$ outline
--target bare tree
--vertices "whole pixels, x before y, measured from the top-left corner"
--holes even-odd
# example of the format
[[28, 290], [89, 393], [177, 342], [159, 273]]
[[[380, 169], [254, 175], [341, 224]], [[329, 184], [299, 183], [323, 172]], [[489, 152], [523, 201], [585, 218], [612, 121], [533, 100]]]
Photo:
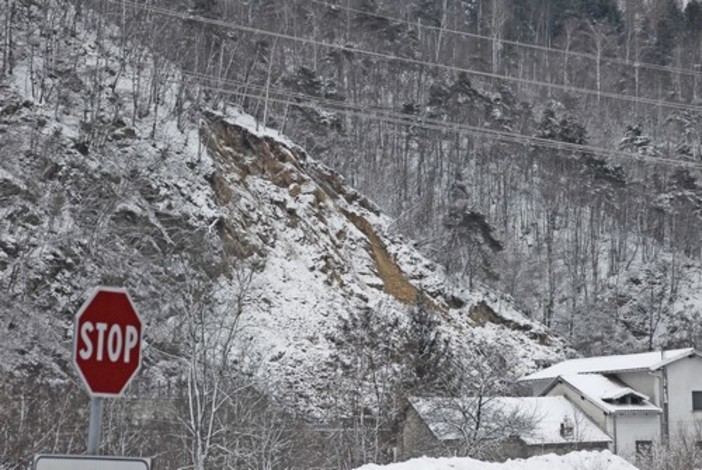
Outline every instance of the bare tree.
[[636, 462], [638, 468], [645, 470], [689, 469], [698, 468], [702, 465], [702, 451], [698, 445], [702, 437], [702, 432], [699, 428], [691, 432], [686, 432], [681, 430], [673, 435], [668, 442], [651, 442], [644, 446], [639, 446], [636, 450], [636, 455], [631, 456]]
[[528, 434], [535, 427], [538, 417], [533, 409], [516, 407], [506, 399], [492, 396], [464, 396], [439, 399], [432, 402], [432, 409], [424, 411], [429, 420], [440, 424], [447, 441], [457, 455], [489, 460], [502, 458], [504, 444], [517, 436]]
[[508, 365], [510, 352], [499, 345], [479, 338], [473, 338], [460, 362], [455, 361], [447, 368], [443, 387], [448, 397], [437, 400], [435, 409], [429, 410], [433, 420], [440, 422], [458, 443], [458, 454], [482, 459], [499, 458], [502, 444], [516, 435], [524, 434], [533, 429], [538, 418], [532, 410], [515, 408], [499, 398], [508, 393], [516, 382], [516, 378], [511, 372]]
[[[176, 307], [179, 312], [181, 321], [180, 328], [183, 359], [185, 388], [185, 415], [180, 418], [185, 433], [184, 440], [190, 457], [191, 467], [196, 470], [204, 470], [225, 457], [227, 452], [221, 441], [227, 425], [223, 418], [226, 408], [238, 391], [228, 388], [233, 384], [228, 371], [239, 321], [243, 310], [243, 298], [250, 283], [253, 270], [239, 278], [240, 283], [231, 290], [217, 285], [207, 278], [191, 279], [182, 285]], [[179, 263], [185, 273], [189, 264], [184, 259]]]
[[613, 34], [612, 26], [604, 22], [591, 22], [589, 25], [588, 35], [591, 39], [596, 57], [596, 79], [597, 99], [599, 105], [600, 99], [600, 94], [602, 90], [602, 58], [608, 47], [610, 39]]

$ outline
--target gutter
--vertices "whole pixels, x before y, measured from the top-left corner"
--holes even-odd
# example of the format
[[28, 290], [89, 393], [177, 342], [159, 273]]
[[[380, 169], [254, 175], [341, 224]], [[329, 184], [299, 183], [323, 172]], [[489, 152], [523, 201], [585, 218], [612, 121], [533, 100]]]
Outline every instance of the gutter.
[[527, 376], [518, 379], [517, 382], [522, 383], [528, 383], [540, 381], [553, 380], [563, 375], [579, 375], [596, 374], [607, 375], [633, 372], [650, 371], [654, 369], [646, 365], [645, 367], [641, 367], [617, 369], [608, 369], [600, 370], [596, 369], [590, 370], [583, 370], [565, 374], [559, 374], [554, 376], [538, 377], [534, 378]]
[[616, 456], [618, 452], [617, 426], [617, 416], [616, 412], [611, 414], [613, 421], [613, 452]]
[[658, 405], [662, 410], [660, 421], [660, 435], [663, 442], [669, 442], [669, 415], [668, 385], [667, 368], [664, 366], [659, 369], [649, 371], [649, 374], [659, 379], [658, 383], [659, 387], [659, 401]]
[[661, 422], [662, 429], [663, 433], [662, 436], [665, 443], [669, 442], [670, 433], [669, 424], [669, 407], [668, 386], [668, 382], [667, 367], [664, 367], [661, 369], [662, 373], [662, 378], [661, 382], [662, 394], [661, 396], [662, 400], [662, 406], [663, 412]]

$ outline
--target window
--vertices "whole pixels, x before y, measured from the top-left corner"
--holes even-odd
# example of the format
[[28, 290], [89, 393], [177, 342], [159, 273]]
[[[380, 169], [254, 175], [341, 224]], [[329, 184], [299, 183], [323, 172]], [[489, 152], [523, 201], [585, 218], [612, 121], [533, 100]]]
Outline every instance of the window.
[[615, 399], [604, 399], [605, 402], [617, 405], [623, 405], [621, 406], [630, 405], [642, 405], [642, 399], [640, 396], [632, 394], [627, 394], [622, 396]]
[[702, 411], [702, 391], [693, 391], [692, 394], [692, 407], [693, 411]]
[[649, 440], [635, 440], [636, 454], [639, 457], [650, 457], [652, 449], [653, 442]]

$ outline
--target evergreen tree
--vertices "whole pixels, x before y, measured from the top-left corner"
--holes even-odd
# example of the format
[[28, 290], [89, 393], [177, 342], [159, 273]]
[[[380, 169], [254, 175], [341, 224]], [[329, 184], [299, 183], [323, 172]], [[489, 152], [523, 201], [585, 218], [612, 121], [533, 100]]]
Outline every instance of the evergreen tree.
[[702, 2], [699, 0], [690, 0], [686, 7], [684, 12], [686, 28], [692, 33], [698, 34], [702, 32]]
[[675, 0], [661, 0], [661, 3], [655, 12], [654, 25], [655, 38], [652, 47], [645, 58], [648, 61], [663, 65], [667, 65], [671, 63], [673, 49], [679, 44], [680, 35], [684, 31], [685, 19], [682, 12]]
[[443, 373], [450, 360], [448, 339], [443, 336], [438, 328], [440, 324], [430, 302], [425, 296], [421, 295], [418, 300], [416, 306], [410, 311], [409, 324], [407, 331], [405, 348], [409, 354], [410, 360], [410, 367], [414, 383], [409, 385], [415, 394], [417, 391], [428, 392], [438, 392], [434, 388], [438, 386]]
[[459, 172], [449, 191], [449, 207], [448, 212], [444, 219], [444, 227], [448, 232], [448, 241], [445, 248], [447, 268], [451, 271], [458, 272], [463, 276], [468, 276], [469, 285], [472, 289], [476, 274], [480, 271], [488, 278], [497, 277], [491, 267], [491, 256], [504, 250], [503, 244], [495, 235], [494, 228], [488, 221], [485, 215], [473, 208], [469, 207], [468, 194]]
[[587, 132], [584, 126], [570, 113], [566, 113], [559, 119], [553, 109], [549, 107], [544, 110], [537, 129], [536, 137], [581, 145], [586, 143]]
[[412, 13], [413, 19], [421, 21], [422, 24], [434, 26], [436, 27], [441, 26], [442, 14], [441, 16], [440, 2], [433, 0], [414, 0], [413, 3]]
[[623, 150], [637, 153], [645, 155], [657, 155], [658, 151], [652, 143], [651, 138], [644, 134], [641, 124], [627, 124], [624, 136], [619, 143], [620, 150]]

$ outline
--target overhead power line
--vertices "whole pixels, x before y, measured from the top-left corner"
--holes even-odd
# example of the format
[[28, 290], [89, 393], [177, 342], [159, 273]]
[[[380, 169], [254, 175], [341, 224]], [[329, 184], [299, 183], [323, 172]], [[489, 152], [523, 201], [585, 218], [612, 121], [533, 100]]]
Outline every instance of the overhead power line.
[[[277, 88], [250, 84], [233, 80], [228, 80], [200, 73], [184, 72], [184, 76], [197, 80], [200, 87], [213, 92], [245, 98], [317, 110], [319, 106], [324, 106], [329, 110], [352, 117], [365, 118], [405, 126], [431, 130], [455, 132], [474, 136], [491, 138], [502, 142], [526, 145], [543, 148], [587, 154], [601, 157], [644, 162], [669, 166], [702, 169], [702, 164], [685, 160], [656, 157], [606, 148], [564, 142], [507, 131], [481, 127], [449, 121], [401, 113], [383, 108], [370, 108], [312, 95], [285, 90]], [[222, 87], [223, 84], [239, 87], [239, 91]], [[219, 86], [206, 84], [202, 81], [209, 81], [220, 84]], [[252, 94], [248, 90], [255, 90], [259, 94]]]
[[178, 18], [184, 20], [194, 21], [248, 33], [261, 35], [329, 48], [351, 53], [364, 55], [380, 59], [401, 62], [412, 65], [434, 67], [453, 72], [462, 72], [470, 75], [519, 83], [539, 87], [543, 87], [604, 98], [648, 105], [695, 112], [702, 112], [702, 106], [634, 96], [595, 90], [514, 77], [445, 64], [398, 56], [392, 54], [361, 49], [348, 45], [336, 44], [253, 27], [228, 22], [196, 15], [186, 14], [169, 9], [139, 4], [125, 0], [102, 0], [117, 5], [125, 5], [151, 12], [156, 14]]
[[412, 27], [454, 35], [487, 41], [550, 53], [558, 53], [570, 56], [589, 59], [595, 61], [599, 60], [605, 62], [643, 69], [648, 69], [691, 76], [702, 77], [702, 71], [661, 65], [640, 61], [633, 61], [609, 56], [605, 56], [598, 59], [597, 55], [575, 51], [566, 51], [562, 49], [510, 40], [437, 26], [418, 23], [395, 17], [332, 3], [324, 0], [308, 0], [314, 3], [331, 8], [402, 24]]

